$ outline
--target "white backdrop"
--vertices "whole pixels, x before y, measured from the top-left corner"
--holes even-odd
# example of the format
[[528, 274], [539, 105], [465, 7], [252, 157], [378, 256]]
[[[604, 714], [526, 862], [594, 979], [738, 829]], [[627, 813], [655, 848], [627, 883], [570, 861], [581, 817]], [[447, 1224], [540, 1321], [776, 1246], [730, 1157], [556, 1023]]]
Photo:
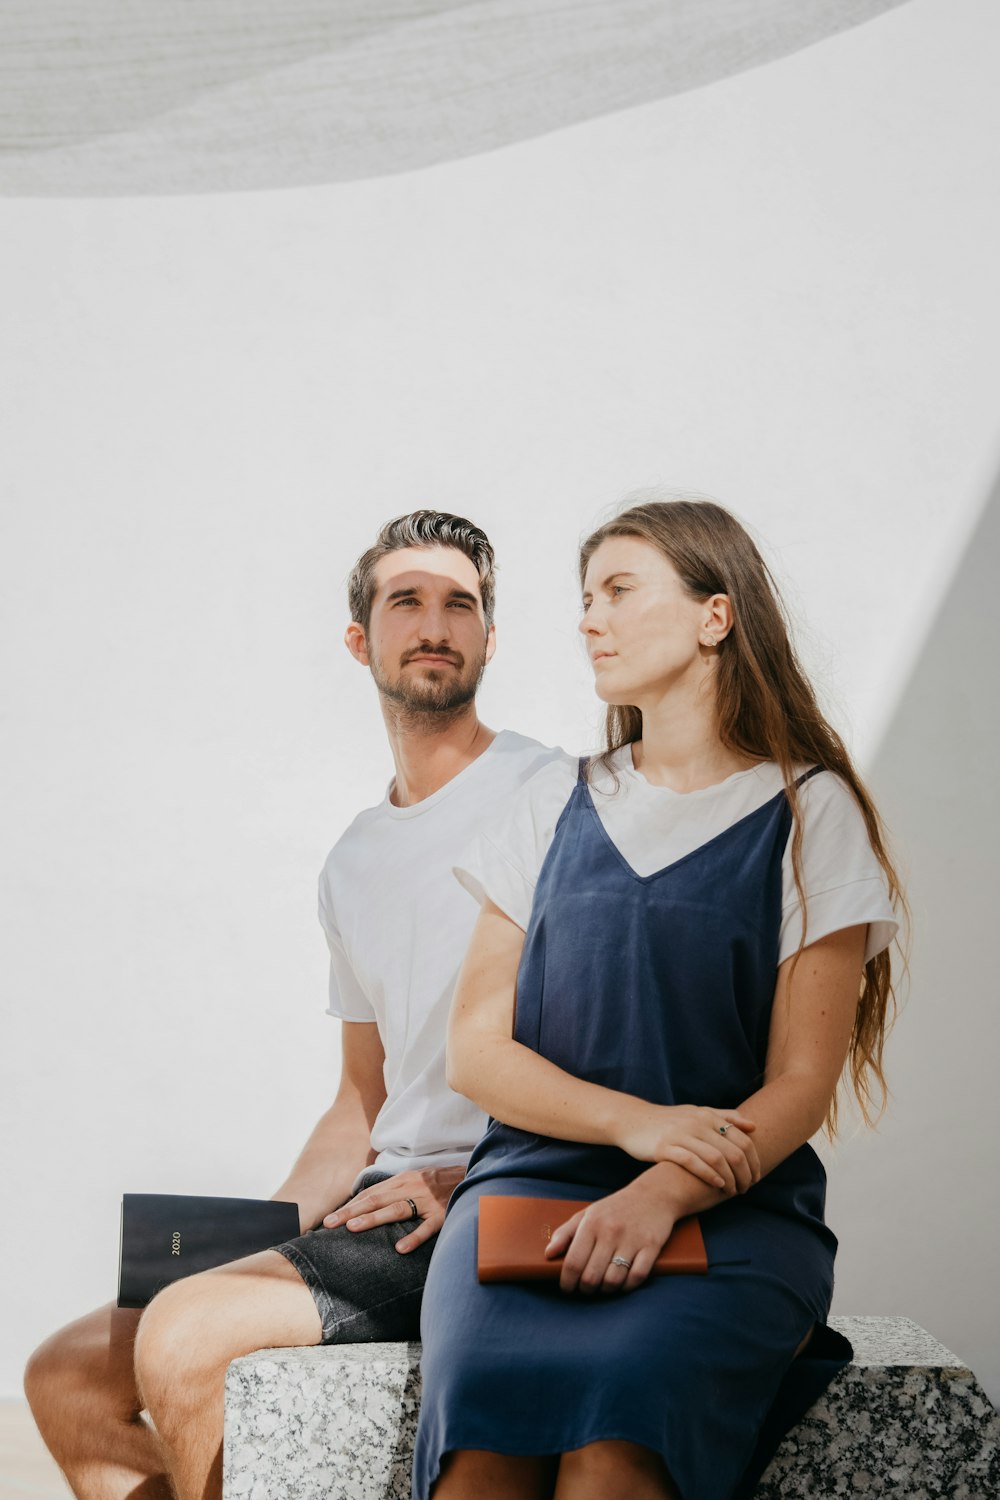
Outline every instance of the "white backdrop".
[[[5, 692], [3, 886], [5, 1025], [2, 1090], [5, 1166], [0, 1393], [14, 1393], [29, 1348], [52, 1327], [113, 1294], [120, 1191], [271, 1192], [336, 1086], [338, 1042], [325, 1008], [325, 951], [315, 916], [315, 877], [327, 849], [358, 807], [380, 797], [391, 768], [370, 683], [342, 649], [345, 573], [385, 517], [424, 504], [468, 513], [488, 530], [500, 554], [499, 649], [483, 694], [483, 718], [579, 749], [594, 744], [598, 718], [575, 637], [574, 543], [631, 486], [660, 481], [697, 487], [735, 508], [767, 543], [824, 695], [889, 804], [896, 772], [881, 753], [927, 651], [1000, 466], [997, 400], [1000, 120], [994, 63], [1000, 23], [990, 0], [914, 0], [866, 26], [714, 86], [488, 154], [394, 178], [282, 192], [179, 199], [0, 200], [0, 255], [4, 269], [2, 606]], [[991, 1277], [999, 1249], [987, 1194], [997, 1161], [988, 1092], [969, 1082], [998, 1041], [994, 1009], [963, 1012], [963, 994], [996, 992], [985, 948], [941, 927], [923, 903], [911, 1000], [888, 1064], [900, 1097], [880, 1134], [839, 1148], [831, 1216], [845, 1247], [838, 1312], [905, 1311], [957, 1348], [1000, 1396], [1000, 1325]], [[997, 732], [994, 680], [958, 642], [942, 668], [986, 734]], [[944, 818], [928, 847], [917, 794], [896, 826], [915, 889], [951, 836]], [[965, 944], [969, 989], [947, 997], [956, 1025], [940, 1027], [942, 997], [925, 976], [945, 970], [953, 943]], [[980, 888], [997, 866], [987, 828], [973, 838], [952, 879]], [[962, 1124], [926, 1172], [914, 1142], [938, 1121]], [[936, 724], [934, 695], [918, 702], [908, 742]], [[957, 1267], [948, 1208], [978, 1248]], [[904, 1308], [889, 1305], [918, 1252], [923, 1269]], [[896, 1202], [926, 1194], [918, 1232]]]

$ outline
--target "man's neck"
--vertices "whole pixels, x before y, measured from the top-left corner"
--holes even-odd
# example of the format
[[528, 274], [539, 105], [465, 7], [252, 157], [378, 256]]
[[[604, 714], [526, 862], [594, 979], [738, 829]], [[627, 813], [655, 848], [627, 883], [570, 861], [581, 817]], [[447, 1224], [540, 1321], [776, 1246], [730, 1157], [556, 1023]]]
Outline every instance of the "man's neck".
[[431, 796], [464, 770], [487, 749], [495, 737], [495, 732], [479, 722], [474, 702], [453, 715], [432, 714], [401, 714], [383, 700], [382, 707], [395, 767], [395, 779], [389, 795], [392, 804], [399, 807], [411, 806]]

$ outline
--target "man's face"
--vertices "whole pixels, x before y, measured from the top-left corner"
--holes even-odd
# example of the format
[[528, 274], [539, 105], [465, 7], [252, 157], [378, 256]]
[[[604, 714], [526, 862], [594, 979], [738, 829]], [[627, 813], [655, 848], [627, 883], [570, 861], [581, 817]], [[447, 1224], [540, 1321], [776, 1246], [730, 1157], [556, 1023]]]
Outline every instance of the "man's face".
[[368, 664], [381, 694], [405, 712], [448, 714], [473, 700], [487, 662], [494, 653], [494, 633], [485, 623], [477, 569], [463, 553], [452, 547], [406, 548], [381, 558], [376, 566], [376, 583], [368, 631], [355, 653]]

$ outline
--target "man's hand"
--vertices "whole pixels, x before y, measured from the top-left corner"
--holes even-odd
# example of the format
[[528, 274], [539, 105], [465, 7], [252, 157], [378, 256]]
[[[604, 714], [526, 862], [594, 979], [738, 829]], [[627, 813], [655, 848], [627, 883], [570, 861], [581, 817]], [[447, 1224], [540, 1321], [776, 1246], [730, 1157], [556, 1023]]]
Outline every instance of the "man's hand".
[[428, 1168], [400, 1173], [363, 1190], [323, 1220], [323, 1227], [332, 1228], [344, 1225], [352, 1232], [364, 1231], [380, 1225], [416, 1218], [419, 1222], [413, 1232], [396, 1242], [395, 1249], [401, 1253], [407, 1253], [434, 1236], [442, 1226], [448, 1201], [454, 1188], [465, 1176], [465, 1167]]

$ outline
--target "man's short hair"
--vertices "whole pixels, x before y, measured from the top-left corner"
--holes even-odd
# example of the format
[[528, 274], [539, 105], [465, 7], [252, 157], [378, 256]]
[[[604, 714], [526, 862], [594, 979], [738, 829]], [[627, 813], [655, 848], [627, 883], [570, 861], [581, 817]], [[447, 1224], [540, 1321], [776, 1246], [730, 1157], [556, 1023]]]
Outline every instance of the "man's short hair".
[[495, 601], [495, 562], [493, 549], [484, 532], [467, 519], [446, 513], [423, 509], [396, 518], [383, 525], [374, 544], [357, 561], [348, 580], [348, 595], [351, 619], [360, 624], [367, 634], [376, 584], [375, 572], [378, 561], [390, 553], [409, 548], [452, 547], [464, 554], [477, 569], [486, 626], [493, 624]]

